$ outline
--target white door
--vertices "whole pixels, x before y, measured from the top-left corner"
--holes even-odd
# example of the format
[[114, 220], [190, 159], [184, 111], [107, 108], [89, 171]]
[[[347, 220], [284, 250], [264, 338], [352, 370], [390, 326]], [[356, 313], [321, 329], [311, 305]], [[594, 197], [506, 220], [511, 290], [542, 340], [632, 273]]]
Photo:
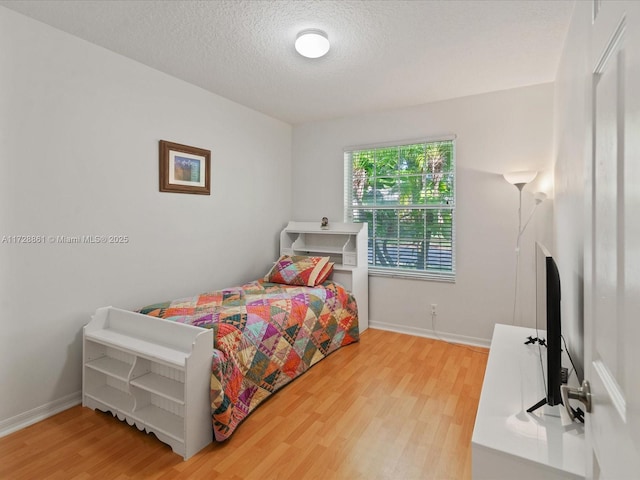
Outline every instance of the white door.
[[591, 40], [593, 119], [593, 159], [588, 177], [587, 199], [588, 224], [585, 248], [585, 377], [591, 383], [592, 411], [586, 417], [586, 430], [588, 451], [587, 476], [596, 479], [640, 479], [640, 61], [640, 2], [593, 0], [594, 12]]

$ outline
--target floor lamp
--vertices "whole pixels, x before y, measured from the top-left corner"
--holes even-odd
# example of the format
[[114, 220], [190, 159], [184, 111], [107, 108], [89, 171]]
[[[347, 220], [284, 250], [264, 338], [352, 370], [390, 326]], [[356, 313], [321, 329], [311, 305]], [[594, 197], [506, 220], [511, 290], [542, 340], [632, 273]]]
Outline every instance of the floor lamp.
[[515, 325], [516, 319], [517, 301], [518, 295], [519, 271], [519, 265], [520, 243], [522, 235], [532, 217], [536, 207], [545, 198], [539, 197], [541, 200], [536, 199], [536, 203], [529, 217], [523, 227], [522, 220], [522, 191], [525, 186], [536, 178], [538, 172], [534, 171], [520, 171], [507, 173], [503, 175], [506, 181], [517, 187], [519, 192], [518, 225], [518, 232], [516, 244], [516, 260], [515, 283], [512, 323]]

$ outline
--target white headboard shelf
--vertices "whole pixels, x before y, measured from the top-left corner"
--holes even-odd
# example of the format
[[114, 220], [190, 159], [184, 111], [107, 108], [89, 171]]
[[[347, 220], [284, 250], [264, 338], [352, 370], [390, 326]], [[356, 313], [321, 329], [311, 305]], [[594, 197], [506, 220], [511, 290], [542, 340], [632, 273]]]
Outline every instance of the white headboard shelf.
[[368, 228], [367, 223], [330, 223], [328, 228], [322, 228], [319, 222], [304, 222], [290, 221], [285, 229], [281, 231], [280, 242], [280, 255], [292, 255], [329, 256], [335, 264], [331, 278], [345, 287], [353, 293], [358, 304], [359, 328], [361, 332], [368, 328]]

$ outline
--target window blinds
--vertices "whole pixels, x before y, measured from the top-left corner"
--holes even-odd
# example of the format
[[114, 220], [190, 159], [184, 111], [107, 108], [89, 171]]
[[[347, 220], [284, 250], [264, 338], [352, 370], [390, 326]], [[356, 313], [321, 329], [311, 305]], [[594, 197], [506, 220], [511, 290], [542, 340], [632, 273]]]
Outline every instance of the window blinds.
[[369, 265], [372, 272], [381, 274], [433, 278], [454, 279], [455, 270], [455, 138], [412, 142], [408, 144], [353, 148], [345, 150], [345, 217], [348, 221], [368, 223], [369, 237]]

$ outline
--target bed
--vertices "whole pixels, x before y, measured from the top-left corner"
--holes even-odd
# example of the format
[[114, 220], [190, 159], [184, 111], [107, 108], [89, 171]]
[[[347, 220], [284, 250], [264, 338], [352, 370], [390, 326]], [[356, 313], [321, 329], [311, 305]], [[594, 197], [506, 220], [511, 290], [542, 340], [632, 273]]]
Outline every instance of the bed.
[[358, 341], [360, 333], [368, 327], [368, 227], [366, 223], [321, 223], [291, 221], [281, 232], [279, 258], [264, 278], [239, 286], [141, 307], [134, 311], [110, 307], [98, 308], [83, 330], [82, 404], [88, 408], [108, 412], [141, 430], [153, 433], [186, 460], [215, 440], [226, 441], [254, 409], [271, 395], [339, 348]]
[[230, 437], [241, 422], [264, 400], [334, 351], [359, 339], [357, 308], [355, 298], [339, 284], [328, 280], [317, 286], [286, 285], [259, 280], [240, 286], [140, 308], [139, 313], [213, 330], [213, 358], [211, 368], [211, 410], [214, 438], [220, 442]]
[[108, 412], [155, 435], [187, 459], [213, 440], [226, 441], [245, 418], [270, 396], [336, 350], [359, 340], [358, 309], [355, 297], [340, 284], [330, 279], [334, 267], [329, 257], [282, 255], [264, 278], [243, 285], [145, 306], [133, 312], [109, 307], [100, 308], [83, 330], [83, 406]]

